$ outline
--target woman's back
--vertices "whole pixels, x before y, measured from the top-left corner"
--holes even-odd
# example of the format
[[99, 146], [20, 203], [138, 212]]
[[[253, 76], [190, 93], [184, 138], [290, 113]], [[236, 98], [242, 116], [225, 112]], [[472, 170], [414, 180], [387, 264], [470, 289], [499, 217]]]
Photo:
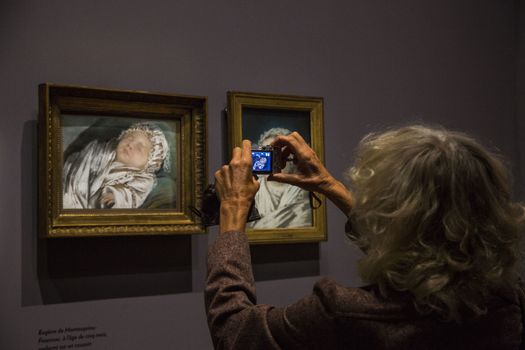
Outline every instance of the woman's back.
[[211, 333], [217, 348], [260, 349], [518, 349], [522, 341], [523, 327], [523, 288], [519, 286], [518, 271], [520, 240], [523, 234], [525, 211], [522, 205], [513, 201], [510, 191], [510, 175], [500, 158], [466, 135], [439, 128], [411, 126], [365, 137], [360, 144], [355, 165], [350, 172], [352, 193], [331, 176], [301, 136], [296, 133], [278, 137], [273, 146], [281, 147], [297, 161], [298, 174], [272, 174], [272, 180], [296, 185], [325, 195], [348, 216], [347, 235], [365, 253], [358, 265], [360, 275], [370, 288], [347, 288], [325, 278], [316, 284], [312, 294], [285, 308], [257, 304], [248, 241], [244, 232], [247, 209], [257, 190], [249, 171], [250, 143], [245, 141], [242, 149], [234, 150], [233, 161], [215, 174], [221, 195], [221, 232], [209, 254], [206, 302]]

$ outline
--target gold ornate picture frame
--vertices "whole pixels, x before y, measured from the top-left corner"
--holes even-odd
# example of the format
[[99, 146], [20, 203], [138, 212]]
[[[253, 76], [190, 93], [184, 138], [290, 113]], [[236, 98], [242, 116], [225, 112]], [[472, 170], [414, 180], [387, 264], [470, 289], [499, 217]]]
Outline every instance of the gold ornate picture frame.
[[200, 207], [202, 193], [207, 181], [207, 153], [206, 138], [207, 98], [200, 97], [137, 91], [116, 90], [48, 84], [41, 84], [39, 91], [39, 236], [44, 237], [64, 237], [175, 234], [190, 234], [207, 232], [198, 217], [193, 214], [191, 207]]
[[[254, 148], [269, 144], [276, 135], [289, 133], [295, 131], [302, 135], [324, 164], [323, 111], [323, 98], [253, 93], [230, 91], [228, 95], [228, 127], [230, 148], [241, 145], [243, 139], [250, 139]], [[267, 181], [265, 176], [259, 176], [260, 188], [255, 199], [255, 204], [262, 219], [248, 223], [247, 234], [251, 243], [259, 244], [311, 242], [326, 240], [326, 205], [324, 196], [316, 194], [320, 201], [312, 201], [311, 194], [295, 186]], [[295, 172], [293, 163], [289, 161], [287, 167], [283, 171]]]

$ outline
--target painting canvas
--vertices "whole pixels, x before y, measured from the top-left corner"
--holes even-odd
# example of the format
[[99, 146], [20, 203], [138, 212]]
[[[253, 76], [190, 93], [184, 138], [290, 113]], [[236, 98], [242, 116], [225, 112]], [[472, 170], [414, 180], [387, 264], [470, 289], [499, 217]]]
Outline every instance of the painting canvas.
[[[255, 205], [262, 219], [247, 223], [249, 228], [254, 229], [295, 228], [312, 226], [312, 211], [308, 192], [296, 186], [275, 182], [267, 181], [268, 175], [258, 175], [260, 187], [255, 199]], [[242, 121], [242, 139], [248, 139], [252, 142], [252, 146], [257, 148], [271, 145], [275, 138], [280, 135], [287, 135], [296, 130], [310, 144], [310, 116], [308, 111], [283, 110], [248, 108], [243, 108]], [[293, 162], [287, 162], [285, 167], [280, 171], [287, 173], [296, 173], [296, 167]]]
[[[261, 94], [238, 92], [229, 92], [228, 121], [231, 147], [239, 145], [243, 139], [251, 139], [253, 148], [258, 148], [270, 145], [277, 135], [287, 135], [294, 131], [299, 133], [323, 160], [322, 115], [322, 98]], [[326, 240], [325, 224], [326, 218], [324, 204], [324, 198], [320, 198], [320, 208], [312, 204], [312, 194], [298, 187], [286, 184], [268, 181], [268, 175], [258, 174], [258, 180], [261, 186], [254, 200], [260, 219], [248, 223], [248, 235], [251, 243], [280, 243]], [[281, 171], [292, 173], [297, 171], [293, 161], [288, 161]]]
[[205, 229], [200, 220], [191, 209], [200, 206], [203, 190], [206, 186], [206, 98], [172, 94], [68, 86], [44, 83], [40, 87], [39, 143], [39, 233], [45, 237], [204, 233]]
[[63, 115], [61, 120], [63, 136], [62, 140], [63, 158], [63, 192], [62, 201], [63, 209], [120, 209], [124, 208], [135, 209], [152, 209], [156, 208], [177, 209], [177, 196], [179, 192], [177, 180], [177, 143], [179, 138], [180, 123], [172, 120], [164, 121], [155, 119], [135, 118], [117, 118], [105, 116], [79, 116]]

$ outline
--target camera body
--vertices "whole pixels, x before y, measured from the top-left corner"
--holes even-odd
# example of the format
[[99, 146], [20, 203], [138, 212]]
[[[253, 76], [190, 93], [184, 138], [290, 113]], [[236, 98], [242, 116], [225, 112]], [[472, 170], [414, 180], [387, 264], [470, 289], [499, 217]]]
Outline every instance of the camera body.
[[274, 148], [271, 146], [262, 146], [264, 147], [256, 148], [251, 150], [252, 158], [252, 174], [261, 174], [266, 175], [281, 172], [281, 152], [280, 148]]

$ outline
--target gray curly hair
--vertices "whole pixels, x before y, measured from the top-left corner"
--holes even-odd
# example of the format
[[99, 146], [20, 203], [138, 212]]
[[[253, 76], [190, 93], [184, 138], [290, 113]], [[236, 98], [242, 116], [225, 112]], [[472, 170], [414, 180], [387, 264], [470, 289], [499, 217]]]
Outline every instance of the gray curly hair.
[[523, 232], [525, 207], [511, 200], [509, 172], [498, 155], [491, 153], [468, 135], [443, 129], [416, 125], [367, 136], [360, 142], [355, 166], [350, 169], [349, 176], [356, 200], [350, 219], [353, 228], [348, 237], [367, 253], [358, 265], [359, 274], [365, 281], [377, 284], [384, 295], [393, 290], [410, 292], [418, 309], [423, 312], [435, 311], [444, 318], [459, 321], [466, 315], [480, 315], [486, 312], [485, 298], [493, 287], [514, 283], [520, 254], [518, 244]]

